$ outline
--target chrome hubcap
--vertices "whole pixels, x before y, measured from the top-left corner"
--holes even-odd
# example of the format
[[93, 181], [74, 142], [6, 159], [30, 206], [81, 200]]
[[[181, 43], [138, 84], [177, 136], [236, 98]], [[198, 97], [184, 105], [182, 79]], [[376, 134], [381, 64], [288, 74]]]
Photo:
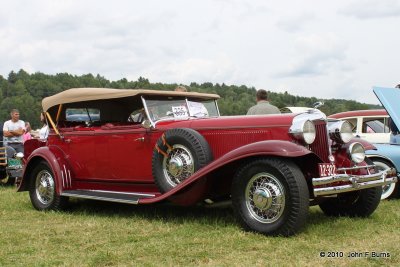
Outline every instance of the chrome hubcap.
[[167, 181], [170, 185], [175, 186], [183, 181], [194, 173], [194, 162], [193, 157], [189, 149], [182, 145], [177, 144], [173, 146], [171, 150], [167, 151], [167, 157], [164, 157], [163, 164], [163, 171]]
[[284, 188], [280, 181], [274, 176], [270, 174], [266, 173], [260, 173], [253, 176], [248, 183], [245, 191], [246, 197], [246, 204], [247, 208], [253, 218], [262, 223], [270, 223], [274, 222], [280, 218], [283, 213], [285, 206], [285, 193]]
[[54, 198], [55, 187], [54, 180], [51, 174], [46, 170], [42, 170], [37, 174], [36, 179], [36, 194], [37, 198], [42, 204], [46, 205], [52, 202]]
[[263, 210], [268, 209], [271, 205], [273, 200], [270, 192], [264, 188], [259, 188], [255, 190], [252, 201], [254, 202], [255, 207], [259, 208], [257, 209]]
[[184, 166], [183, 160], [179, 157], [175, 157], [171, 159], [169, 163], [168, 169], [172, 176], [177, 176], [181, 174], [183, 170]]

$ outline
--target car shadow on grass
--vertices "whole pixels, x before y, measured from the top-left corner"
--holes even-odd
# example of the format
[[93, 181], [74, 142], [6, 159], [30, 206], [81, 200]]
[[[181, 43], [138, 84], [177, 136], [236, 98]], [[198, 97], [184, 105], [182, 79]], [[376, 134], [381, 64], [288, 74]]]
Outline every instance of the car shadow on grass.
[[236, 224], [232, 208], [229, 202], [219, 205], [211, 205], [204, 203], [193, 206], [183, 207], [167, 202], [145, 205], [132, 205], [128, 204], [107, 202], [92, 200], [73, 200], [69, 206], [67, 212], [74, 214], [78, 213], [88, 215], [107, 217], [134, 218], [139, 218], [151, 221], [153, 220], [160, 221], [164, 220], [169, 221], [173, 221], [178, 223], [196, 221], [200, 220], [209, 222], [211, 224], [218, 222], [224, 224]]
[[[169, 221], [178, 223], [189, 222], [200, 222], [207, 223], [212, 225], [216, 223], [223, 225], [237, 225], [234, 213], [230, 202], [228, 201], [211, 205], [203, 203], [193, 206], [186, 207], [175, 205], [169, 202], [165, 202], [146, 205], [132, 205], [128, 204], [107, 202], [92, 200], [73, 200], [70, 205], [67, 212], [71, 214], [83, 214], [91, 216], [130, 218], [136, 218], [145, 219], [149, 221]], [[325, 216], [318, 207], [311, 207], [308, 214], [307, 225], [318, 225], [329, 224], [332, 220], [332, 218]]]

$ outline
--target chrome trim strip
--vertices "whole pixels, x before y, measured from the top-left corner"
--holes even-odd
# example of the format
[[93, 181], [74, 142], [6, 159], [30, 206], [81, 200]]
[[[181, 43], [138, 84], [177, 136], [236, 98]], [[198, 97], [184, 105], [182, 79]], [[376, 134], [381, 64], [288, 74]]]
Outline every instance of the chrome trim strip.
[[127, 195], [137, 196], [148, 197], [153, 197], [156, 195], [152, 194], [139, 193], [123, 192], [115, 191], [99, 190], [84, 190], [86, 191], [102, 193], [118, 194]]
[[72, 187], [72, 181], [70, 171], [68, 168], [67, 173], [68, 171], [68, 176], [69, 186]]
[[79, 194], [75, 194], [67, 193], [64, 192], [60, 195], [63, 196], [75, 197], [79, 198], [97, 200], [113, 202], [121, 203], [134, 204], [138, 204], [139, 200], [127, 200], [111, 198], [94, 196], [83, 195]]
[[66, 167], [64, 164], [63, 167], [62, 173], [65, 173], [66, 185], [67, 189], [69, 186], [67, 185], [69, 185], [68, 181], [67, 170], [66, 172]]
[[61, 171], [62, 184], [62, 188], [65, 188], [65, 182], [64, 173], [62, 169], [61, 169], [60, 173]]
[[71, 170], [67, 169], [66, 165], [62, 165], [62, 167], [60, 171], [62, 180], [62, 187], [65, 188], [71, 188], [72, 186], [72, 181], [70, 171]]

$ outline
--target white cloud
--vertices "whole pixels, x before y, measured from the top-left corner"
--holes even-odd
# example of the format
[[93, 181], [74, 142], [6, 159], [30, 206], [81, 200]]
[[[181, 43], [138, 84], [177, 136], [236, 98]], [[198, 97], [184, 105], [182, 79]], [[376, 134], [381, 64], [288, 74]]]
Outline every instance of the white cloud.
[[158, 81], [164, 77], [168, 82], [175, 83], [183, 83], [187, 84], [191, 82], [200, 82], [198, 83], [206, 82], [234, 84], [240, 83], [241, 80], [246, 79], [246, 73], [241, 72], [235, 64], [225, 55], [222, 55], [217, 58], [208, 59], [206, 58], [189, 58], [179, 61], [174, 61], [155, 68], [151, 67], [146, 71], [148, 76], [154, 77]]
[[291, 32], [297, 32], [301, 30], [308, 24], [315, 22], [316, 17], [314, 14], [310, 13], [304, 13], [302, 14], [294, 14], [291, 16], [279, 19], [276, 25], [280, 28], [286, 31]]
[[289, 64], [287, 69], [282, 71], [277, 74], [278, 77], [302, 76], [325, 75], [333, 71], [340, 71], [345, 68], [347, 69], [345, 60], [346, 58], [345, 53], [346, 47], [338, 41], [336, 36], [333, 34], [328, 34], [324, 35], [320, 35], [302, 36], [297, 39], [294, 44], [297, 57]]
[[358, 0], [340, 9], [339, 8], [339, 13], [346, 15], [355, 17], [361, 19], [370, 19], [392, 17], [400, 17], [400, 0]]
[[193, 1], [178, 0], [162, 1], [116, 0], [112, 2], [88, 0], [84, 1], [73, 0], [63, 1], [40, 0], [34, 1], [15, 0], [3, 2], [0, 11], [0, 74], [6, 77], [11, 70], [18, 71], [21, 67], [29, 72], [39, 71], [51, 74], [66, 72], [79, 75], [88, 73], [99, 74], [111, 80], [126, 78], [136, 80], [140, 75], [152, 81], [173, 83], [210, 82], [263, 87], [273, 91], [323, 98], [344, 98], [373, 103], [378, 102], [370, 89], [374, 85], [390, 86], [400, 82], [398, 71], [400, 67], [400, 38], [398, 31], [399, 0], [333, 1], [329, 2], [312, 0], [296, 1], [283, 0], [274, 2], [268, 1], [213, 0]]

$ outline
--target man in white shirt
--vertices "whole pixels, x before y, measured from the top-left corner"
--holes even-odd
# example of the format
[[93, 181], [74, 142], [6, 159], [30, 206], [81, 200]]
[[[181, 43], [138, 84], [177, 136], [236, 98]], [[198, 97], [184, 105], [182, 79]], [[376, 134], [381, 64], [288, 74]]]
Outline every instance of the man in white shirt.
[[11, 120], [6, 121], [3, 126], [3, 131], [4, 139], [3, 137], [4, 145], [10, 146], [15, 149], [17, 153], [20, 152], [24, 153], [23, 141], [23, 137], [22, 137], [25, 132], [25, 125], [24, 121], [20, 120], [19, 117], [20, 115], [18, 110], [17, 109], [13, 109], [10, 114], [11, 116]]

